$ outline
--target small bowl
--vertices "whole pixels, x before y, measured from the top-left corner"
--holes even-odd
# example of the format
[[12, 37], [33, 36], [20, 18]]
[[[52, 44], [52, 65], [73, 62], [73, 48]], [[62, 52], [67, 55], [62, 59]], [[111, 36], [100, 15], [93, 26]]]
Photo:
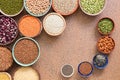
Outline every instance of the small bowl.
[[[38, 70], [35, 69], [31, 67], [17, 67], [12, 74], [13, 80], [17, 80], [20, 79], [21, 80], [22, 77], [22, 80], [41, 80], [40, 78], [40, 74], [39, 74]], [[31, 78], [32, 78], [33, 79], [31, 79]]]
[[15, 24], [17, 28], [16, 37], [15, 35], [14, 39], [9, 42], [5, 43], [7, 44], [1, 44], [0, 42], [0, 46], [5, 46], [10, 44], [14, 42], [16, 39], [19, 33], [17, 32], [19, 32], [17, 22], [12, 18], [7, 16], [1, 15], [0, 16], [1, 18], [3, 16], [9, 18], [14, 21]]
[[31, 13], [29, 9], [27, 8], [26, 4], [26, 0], [24, 0], [24, 6], [26, 11], [31, 15], [36, 17], [40, 17], [43, 16], [48, 13], [51, 8], [52, 2], [52, 0], [49, 0], [50, 4], [49, 8], [43, 13], [41, 13], [38, 15]]
[[103, 9], [100, 9], [102, 10], [97, 13], [93, 14], [88, 13], [85, 11], [83, 9], [81, 5], [80, 0], [79, 1], [79, 5], [82, 11], [86, 14], [90, 16], [96, 16], [102, 13], [104, 10], [107, 4], [107, 0], [105, 0], [105, 3]]
[[[97, 50], [102, 53], [106, 55], [108, 55], [112, 52], [115, 47], [115, 41], [113, 40], [114, 39], [109, 36], [103, 36], [100, 38], [99, 39], [97, 43]], [[98, 47], [102, 44], [98, 42], [102, 40], [100, 39], [105, 39], [106, 38], [110, 38], [112, 40], [113, 44], [113, 48], [108, 52], [106, 52], [99, 48], [101, 47]], [[108, 44], [107, 42], [106, 44]], [[107, 41], [108, 41], [108, 40], [107, 39]], [[110, 42], [109, 41], [109, 43], [110, 43]]]
[[[47, 14], [43, 20], [43, 25], [45, 32], [51, 36], [57, 36], [61, 35], [64, 31], [66, 27], [66, 22], [63, 16], [62, 16], [58, 13], [53, 13], [55, 12]], [[51, 16], [52, 15], [56, 15], [60, 17], [63, 21], [64, 25], [62, 30], [56, 33], [53, 33], [48, 30], [47, 29], [45, 25], [45, 24], [47, 17]], [[54, 21], [55, 21], [55, 20], [54, 19]]]
[[[106, 68], [106, 67], [108, 64], [108, 59], [107, 55], [99, 54], [98, 54], [94, 56], [93, 61], [93, 65], [98, 69], [102, 69]], [[96, 65], [95, 60], [97, 57], [98, 55], [99, 57], [99, 55], [104, 58], [106, 59], [105, 64], [101, 66]]]
[[[74, 73], [74, 69], [72, 65], [68, 64], [66, 64], [62, 66], [61, 69], [61, 73], [63, 77], [68, 78], [72, 77]], [[65, 75], [63, 72], [63, 69], [67, 66], [71, 67], [72, 71], [73, 72], [69, 75]]]
[[[38, 60], [40, 56], [40, 47], [37, 41], [31, 38], [27, 37], [23, 37], [23, 38], [18, 39], [13, 46], [12, 50], [12, 54], [14, 61], [18, 64], [22, 66], [30, 66], [36, 63]], [[17, 43], [21, 40], [24, 40], [22, 39], [27, 39], [32, 41], [37, 45], [38, 49], [38, 55], [36, 59], [31, 63], [27, 64], [22, 63], [17, 60], [14, 54], [14, 49]]]
[[[12, 78], [10, 74], [6, 72], [0, 72], [0, 74], [3, 74], [9, 77], [9, 80], [12, 80]], [[3, 80], [3, 79], [2, 78], [2, 80]]]
[[[103, 17], [105, 18], [101, 18], [98, 22], [97, 25], [97, 29], [100, 34], [103, 35], [109, 35], [113, 32], [115, 25], [114, 21], [110, 18], [108, 17]], [[104, 20], [102, 19], [107, 19], [111, 20], [113, 24], [113, 28], [112, 28], [111, 32], [110, 32], [106, 34], [102, 33], [100, 29], [99, 30], [99, 25], [98, 25], [101, 20]]]
[[[34, 17], [34, 16], [29, 15], [25, 15], [21, 18], [20, 19], [18, 23], [18, 28], [21, 36], [28, 37], [30, 36], [26, 36], [23, 34], [22, 33], [19, 28], [19, 24], [22, 19], [26, 17]], [[39, 32], [36, 36], [30, 37], [33, 38], [34, 38], [41, 34], [43, 27], [42, 27], [42, 23], [39, 18], [37, 18], [35, 17], [38, 21], [41, 25], [40, 27], [41, 27], [40, 31]]]
[[[52, 5], [52, 9], [53, 7], [54, 11], [64, 16], [67, 16], [72, 14], [78, 9], [79, 3], [78, 5], [78, 0], [75, 2], [77, 2], [75, 7], [74, 8], [74, 9], [67, 13], [65, 13], [56, 8], [55, 8], [54, 4], [56, 3], [54, 1], [56, 0], [53, 0]], [[58, 0], [58, 4], [59, 2], [61, 0]], [[67, 1], [68, 0], [66, 0], [66, 1]], [[74, 1], [75, 0], [73, 0], [73, 1]], [[64, 6], [63, 5], [63, 7], [64, 7]]]
[[[6, 71], [9, 70], [12, 66], [13, 64], [12, 52], [11, 49], [7, 47], [4, 47], [4, 46], [0, 46], [0, 53], [1, 51], [4, 52], [4, 54], [3, 53], [1, 53], [3, 55], [1, 56], [0, 63], [1, 61], [3, 62], [1, 63], [2, 68], [0, 68], [0, 72]], [[3, 56], [6, 56], [4, 57], [5, 60], [1, 60]], [[7, 51], [2, 51], [1, 48], [5, 50], [6, 49]], [[5, 54], [7, 54], [7, 56]], [[7, 57], [6, 59], [5, 57]], [[10, 52], [10, 53], [9, 52]], [[9, 54], [8, 53], [9, 53]]]
[[[78, 72], [81, 76], [85, 78], [86, 77], [90, 77], [92, 75], [93, 71], [93, 67], [91, 63], [87, 61], [83, 61], [85, 62], [81, 62], [78, 66]], [[85, 75], [80, 72], [80, 66], [84, 63], [88, 63], [91, 67], [92, 68], [89, 74]]]
[[18, 15], [23, 11], [24, 7], [24, 3], [23, 1], [23, 5], [21, 9], [18, 13], [11, 15], [9, 15], [5, 13], [1, 10], [0, 11], [3, 15], [11, 17], [17, 16]]

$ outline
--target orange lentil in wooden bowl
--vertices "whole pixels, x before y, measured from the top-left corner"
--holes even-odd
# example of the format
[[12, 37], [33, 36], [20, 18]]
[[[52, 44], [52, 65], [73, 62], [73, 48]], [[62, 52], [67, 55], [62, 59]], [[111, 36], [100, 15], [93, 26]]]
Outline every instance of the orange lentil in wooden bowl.
[[42, 29], [42, 23], [38, 18], [28, 15], [23, 16], [21, 19], [20, 19], [18, 24], [20, 33], [24, 36], [29, 37], [35, 37], [41, 33]]
[[102, 36], [104, 37], [101, 37], [98, 41], [97, 45], [98, 51], [104, 54], [110, 54], [114, 48], [115, 47], [115, 43], [113, 39], [111, 37], [107, 36]]

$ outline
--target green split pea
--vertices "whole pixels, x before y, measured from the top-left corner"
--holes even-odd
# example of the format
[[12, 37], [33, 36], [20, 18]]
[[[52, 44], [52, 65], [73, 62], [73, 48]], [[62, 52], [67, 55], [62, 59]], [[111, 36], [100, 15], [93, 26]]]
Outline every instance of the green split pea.
[[100, 20], [99, 24], [98, 22], [98, 27], [100, 31], [104, 34], [109, 34], [113, 29], [114, 25], [112, 20], [107, 18], [102, 18], [104, 19]]
[[98, 13], [103, 9], [105, 4], [105, 0], [80, 0], [80, 4], [82, 9], [87, 13], [90, 14], [94, 14]]
[[6, 14], [9, 15], [15, 15], [16, 14], [22, 9], [23, 5], [23, 0], [0, 0], [0, 10]]

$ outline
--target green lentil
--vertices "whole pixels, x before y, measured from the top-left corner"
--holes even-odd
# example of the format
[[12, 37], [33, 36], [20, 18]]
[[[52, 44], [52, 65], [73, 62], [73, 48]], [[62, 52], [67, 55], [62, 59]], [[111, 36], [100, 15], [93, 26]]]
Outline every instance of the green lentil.
[[80, 3], [82, 8], [86, 13], [93, 14], [99, 13], [103, 8], [105, 4], [105, 0], [80, 0]]
[[9, 15], [13, 15], [17, 13], [22, 9], [23, 5], [23, 0], [0, 0], [0, 10], [6, 14]]
[[106, 34], [110, 33], [113, 29], [114, 25], [112, 21], [110, 19], [106, 18], [99, 21], [101, 22], [98, 23], [98, 27], [100, 31], [104, 34]]

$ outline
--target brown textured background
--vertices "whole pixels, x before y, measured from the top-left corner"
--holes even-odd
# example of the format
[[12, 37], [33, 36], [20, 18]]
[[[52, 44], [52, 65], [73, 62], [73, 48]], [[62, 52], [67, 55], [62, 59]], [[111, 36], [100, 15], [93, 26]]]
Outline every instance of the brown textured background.
[[[109, 17], [113, 19], [115, 23], [115, 29], [112, 34], [111, 36], [115, 41], [116, 45], [114, 50], [109, 56], [109, 63], [105, 70], [97, 70], [95, 69], [93, 74], [88, 80], [120, 80], [120, 36], [119, 38], [120, 30], [120, 1], [118, 0], [107, 0], [108, 2], [106, 7], [102, 14], [98, 15], [100, 16], [92, 17], [88, 16], [83, 13], [80, 9], [80, 8], [72, 15], [65, 17], [67, 24], [67, 26], [63, 34], [57, 37], [51, 37], [47, 35], [44, 31], [43, 29], [42, 33], [36, 38], [35, 38], [39, 43], [41, 47], [41, 55], [39, 61], [35, 64], [32, 66], [39, 71], [41, 78], [41, 80], [86, 80], [80, 77], [77, 71], [78, 64], [83, 61], [87, 61], [92, 62], [92, 60], [93, 56], [97, 53], [96, 46], [97, 41], [100, 37], [100, 36], [96, 29], [96, 25], [99, 19], [103, 17]], [[71, 78], [67, 79], [63, 78], [60, 73], [61, 66], [67, 63], [72, 64], [75, 70], [75, 73]], [[13, 17], [17, 20], [27, 12], [23, 11], [19, 16], [15, 17]], [[12, 67], [14, 68], [9, 71], [13, 72], [11, 71], [16, 68]], [[43, 19], [41, 18], [40, 18], [41, 20]]]

